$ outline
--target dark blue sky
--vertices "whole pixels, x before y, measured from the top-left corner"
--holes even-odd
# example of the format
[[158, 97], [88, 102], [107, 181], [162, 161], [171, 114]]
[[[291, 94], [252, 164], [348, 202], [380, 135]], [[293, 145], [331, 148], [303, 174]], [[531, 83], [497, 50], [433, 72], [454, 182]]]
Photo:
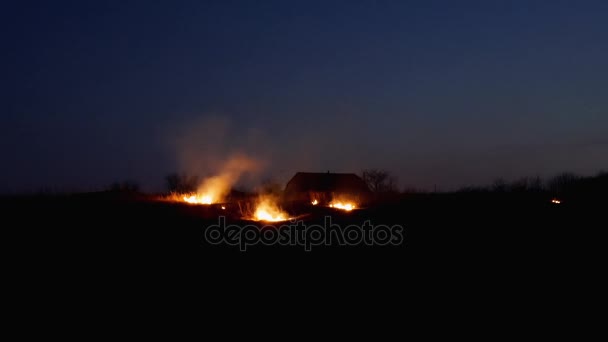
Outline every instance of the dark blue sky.
[[530, 175], [548, 176], [562, 170], [590, 174], [608, 166], [608, 1], [103, 1], [85, 1], [16, 1], [3, 5], [0, 15], [2, 45], [0, 89], [2, 102], [0, 124], [1, 160], [0, 191], [31, 191], [45, 186], [61, 189], [95, 189], [116, 180], [136, 179], [148, 190], [162, 189], [164, 175], [173, 170], [193, 171], [179, 157], [184, 146], [174, 143], [185, 127], [202, 127], [200, 133], [188, 131], [195, 136], [207, 135], [219, 118], [228, 129], [215, 143], [221, 151], [243, 151], [268, 162], [264, 176], [284, 181], [297, 171], [358, 171], [370, 167], [392, 170], [403, 186], [451, 188], [467, 184], [484, 184], [498, 177], [513, 178]]

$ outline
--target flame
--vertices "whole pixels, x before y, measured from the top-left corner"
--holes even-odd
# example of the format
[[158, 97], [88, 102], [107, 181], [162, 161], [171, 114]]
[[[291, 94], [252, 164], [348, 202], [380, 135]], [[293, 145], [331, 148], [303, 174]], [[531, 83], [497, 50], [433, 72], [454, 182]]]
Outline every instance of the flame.
[[268, 198], [262, 198], [259, 203], [258, 203], [253, 216], [253, 219], [257, 221], [268, 221], [272, 222], [285, 221], [290, 219], [287, 213], [279, 209], [275, 202]]
[[356, 205], [354, 203], [346, 202], [333, 202], [329, 204], [329, 207], [343, 210], [347, 211], [351, 211], [354, 209], [356, 209]]
[[317, 205], [318, 203], [318, 202], [316, 199], [312, 201], [311, 204], [313, 205]]
[[551, 202], [551, 203], [556, 204], [561, 204], [561, 200], [556, 199], [552, 199]]
[[195, 194], [189, 196], [187, 195], [183, 196], [183, 200], [188, 203], [193, 204], [211, 204], [215, 202], [212, 196], [208, 195], [201, 195]]
[[259, 167], [257, 162], [245, 156], [239, 155], [235, 155], [220, 165], [216, 175], [205, 179], [198, 188], [195, 194], [183, 195], [183, 201], [193, 204], [207, 204], [222, 203], [230, 192], [231, 187], [237, 182], [244, 173], [256, 171]]

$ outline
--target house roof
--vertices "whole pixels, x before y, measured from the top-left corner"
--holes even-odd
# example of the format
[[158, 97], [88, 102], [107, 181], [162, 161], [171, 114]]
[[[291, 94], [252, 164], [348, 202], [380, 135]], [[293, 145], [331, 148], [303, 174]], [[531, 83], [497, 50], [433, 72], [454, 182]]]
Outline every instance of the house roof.
[[357, 193], [369, 193], [370, 191], [365, 182], [360, 177], [353, 173], [321, 173], [299, 172], [294, 175], [294, 176], [287, 184], [285, 191], [287, 193], [292, 193], [312, 191], [319, 192], [334, 192]]

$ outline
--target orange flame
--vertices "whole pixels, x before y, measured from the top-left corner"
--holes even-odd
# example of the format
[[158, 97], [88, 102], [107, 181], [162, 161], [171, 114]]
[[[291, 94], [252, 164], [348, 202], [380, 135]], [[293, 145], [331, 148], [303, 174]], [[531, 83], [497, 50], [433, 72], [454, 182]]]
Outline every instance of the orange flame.
[[313, 205], [317, 205], [318, 204], [318, 200], [314, 199], [316, 200], [314, 200], [310, 203]]
[[188, 195], [183, 196], [183, 200], [188, 203], [193, 204], [210, 204], [214, 203], [214, 202], [213, 198], [209, 195], [201, 195], [196, 194], [188, 196]]
[[551, 202], [551, 203], [556, 204], [561, 204], [561, 200], [556, 199], [552, 199]]
[[343, 210], [347, 211], [351, 211], [354, 209], [356, 209], [356, 205], [354, 203], [348, 202], [333, 202], [329, 204], [329, 207]]
[[193, 204], [211, 204], [223, 202], [230, 192], [231, 187], [240, 179], [241, 175], [247, 172], [255, 171], [259, 166], [257, 162], [245, 156], [239, 155], [235, 155], [220, 165], [216, 175], [205, 179], [198, 188], [195, 194], [190, 194], [183, 196], [183, 201]]
[[289, 215], [285, 212], [281, 210], [273, 200], [269, 198], [262, 198], [257, 205], [253, 216], [253, 220], [260, 221], [265, 221], [274, 222], [285, 221], [290, 219]]

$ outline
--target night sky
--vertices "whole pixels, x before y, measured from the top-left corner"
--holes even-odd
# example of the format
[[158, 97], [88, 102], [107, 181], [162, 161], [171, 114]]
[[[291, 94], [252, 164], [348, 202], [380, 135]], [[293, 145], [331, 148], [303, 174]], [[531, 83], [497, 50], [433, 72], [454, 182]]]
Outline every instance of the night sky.
[[0, 192], [36, 191], [45, 187], [60, 190], [95, 190], [119, 180], [134, 179], [147, 191], [163, 190], [163, 178], [168, 172], [210, 173], [211, 167], [191, 160], [212, 161], [237, 152], [265, 162], [259, 177], [284, 182], [297, 171], [359, 172], [365, 168], [389, 169], [404, 187], [449, 189], [470, 184], [486, 184], [499, 177], [550, 176], [565, 170], [587, 175], [608, 168], [608, 1], [463, 1], [59, 1], [24, 1], [4, 2], [0, 10], [1, 42]]

